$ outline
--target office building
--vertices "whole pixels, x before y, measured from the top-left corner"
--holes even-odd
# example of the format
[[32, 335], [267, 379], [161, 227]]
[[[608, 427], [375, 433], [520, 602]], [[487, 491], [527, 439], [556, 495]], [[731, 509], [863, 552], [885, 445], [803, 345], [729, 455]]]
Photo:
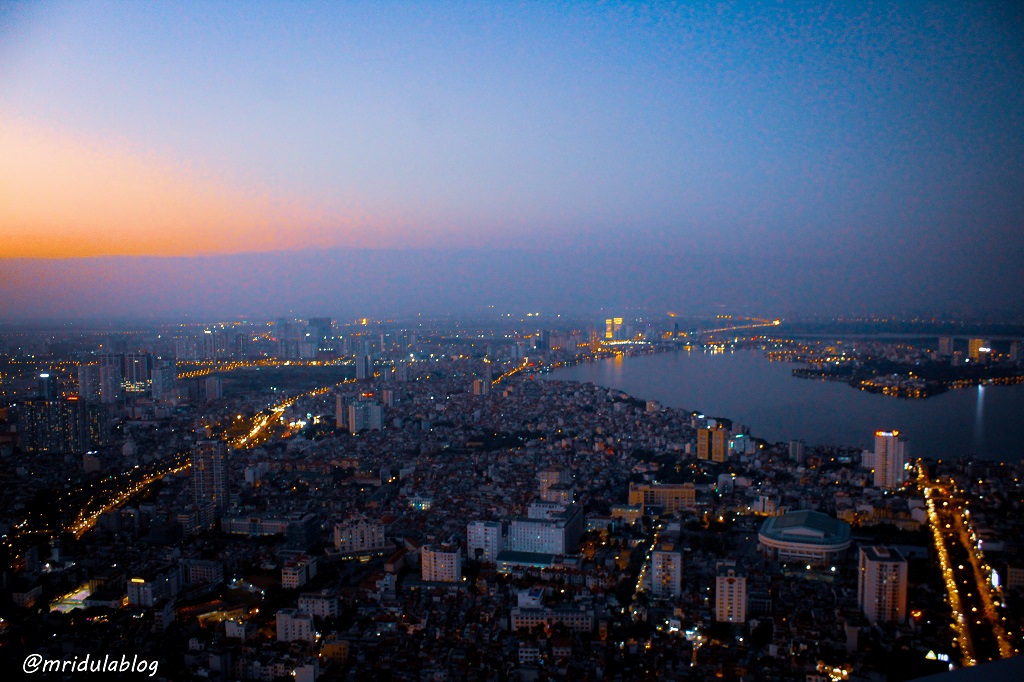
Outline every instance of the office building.
[[640, 484], [631, 482], [629, 487], [628, 500], [629, 505], [640, 505], [646, 508], [652, 506], [660, 507], [664, 513], [674, 513], [687, 508], [692, 508], [696, 505], [694, 484], [690, 483], [678, 484]]
[[523, 553], [561, 555], [575, 551], [585, 526], [585, 522], [581, 507], [577, 505], [564, 506], [541, 502], [533, 502], [528, 518], [516, 518], [511, 520], [507, 540], [507, 550]]
[[867, 546], [860, 549], [858, 567], [858, 603], [865, 616], [872, 624], [883, 623], [901, 624], [905, 621], [907, 593], [907, 561], [896, 548], [888, 546]]
[[889, 489], [895, 489], [900, 487], [906, 479], [907, 449], [906, 439], [897, 431], [875, 431], [874, 474], [874, 487]]
[[457, 545], [441, 544], [439, 545], [424, 545], [421, 549], [421, 566], [422, 580], [426, 582], [461, 582], [461, 551]]
[[724, 561], [717, 564], [716, 587], [715, 620], [719, 622], [743, 624], [746, 620], [746, 605], [747, 595], [746, 576], [737, 565], [735, 561]]

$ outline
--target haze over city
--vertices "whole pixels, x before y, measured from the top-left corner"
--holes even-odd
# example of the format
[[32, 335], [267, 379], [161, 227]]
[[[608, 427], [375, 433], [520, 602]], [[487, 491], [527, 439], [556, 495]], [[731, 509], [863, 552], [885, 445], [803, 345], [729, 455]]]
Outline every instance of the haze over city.
[[722, 304], [804, 313], [899, 312], [1019, 318], [1024, 312], [1018, 287], [1024, 252], [1024, 64], [1022, 12], [1016, 3], [976, 3], [951, 6], [722, 4], [707, 8], [620, 4], [269, 4], [250, 7], [225, 4], [35, 3], [4, 6], [0, 23], [0, 319], [12, 321], [122, 317], [274, 315], [294, 307], [334, 314], [449, 312], [495, 305], [548, 311], [623, 306], [709, 311]]

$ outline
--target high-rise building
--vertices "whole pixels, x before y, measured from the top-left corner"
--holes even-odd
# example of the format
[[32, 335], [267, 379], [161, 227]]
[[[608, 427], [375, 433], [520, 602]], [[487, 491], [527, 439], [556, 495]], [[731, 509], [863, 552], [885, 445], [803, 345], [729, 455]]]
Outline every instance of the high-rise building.
[[791, 461], [801, 464], [805, 462], [806, 456], [806, 447], [803, 440], [791, 440], [789, 443], [789, 457]]
[[1008, 361], [1016, 363], [1021, 361], [1021, 343], [1019, 340], [1015, 340], [1010, 343], [1008, 354]]
[[906, 439], [897, 431], [884, 431], [880, 430], [875, 432], [874, 485], [881, 488], [892, 489], [900, 487], [906, 479], [907, 447]]
[[888, 546], [869, 546], [860, 548], [858, 568], [858, 603], [866, 617], [873, 625], [880, 622], [903, 624], [906, 614], [907, 584], [907, 561], [896, 548]]
[[39, 398], [48, 401], [53, 401], [57, 399], [59, 395], [57, 380], [56, 375], [48, 372], [39, 374], [37, 382], [38, 389], [37, 392]]
[[683, 555], [669, 543], [661, 543], [651, 554], [651, 592], [657, 598], [669, 598], [681, 596], [681, 580]]
[[79, 397], [83, 400], [94, 402], [100, 400], [100, 368], [98, 364], [85, 364], [79, 366], [78, 373], [78, 380], [79, 384], [78, 393]]
[[990, 344], [986, 339], [980, 338], [970, 338], [968, 344], [968, 356], [970, 360], [976, 362], [980, 360], [983, 354], [986, 354], [990, 352]]
[[368, 355], [357, 355], [355, 358], [356, 379], [361, 380], [373, 378], [373, 367], [372, 358]]
[[178, 399], [177, 374], [177, 368], [174, 360], [158, 360], [152, 371], [152, 396], [154, 400], [175, 403]]
[[954, 349], [954, 340], [952, 336], [940, 336], [938, 340], [938, 351], [941, 356], [952, 356]]
[[710, 428], [698, 429], [697, 434], [697, 453], [698, 459], [705, 460], [711, 460], [717, 462], [725, 462], [727, 454], [727, 430], [720, 425]]
[[328, 317], [312, 317], [308, 321], [312, 336], [315, 338], [319, 350], [329, 352], [334, 350], [333, 345], [332, 318]]
[[204, 382], [205, 388], [205, 397], [207, 402], [215, 401], [223, 398], [223, 380], [219, 377], [207, 377]]
[[381, 430], [383, 427], [383, 412], [382, 407], [379, 403], [366, 401], [356, 401], [348, 406], [348, 420], [347, 424], [350, 433], [354, 435], [364, 430]]
[[717, 563], [715, 619], [719, 622], [734, 623], [744, 623], [746, 619], [746, 602], [747, 594], [746, 577], [734, 561], [725, 561]]
[[467, 526], [467, 552], [469, 557], [483, 561], [495, 562], [499, 552], [504, 551], [505, 541], [503, 524], [495, 521], [472, 521]]
[[624, 331], [623, 326], [623, 317], [614, 317], [605, 320], [605, 340], [622, 340]]
[[152, 378], [151, 373], [153, 362], [153, 356], [148, 353], [128, 353], [123, 356], [122, 381], [124, 391], [129, 394], [141, 394], [149, 390]]
[[421, 570], [423, 582], [459, 582], [461, 578], [461, 550], [457, 545], [442, 544], [438, 545], [424, 545], [421, 549]]
[[100, 397], [102, 402], [108, 404], [115, 403], [121, 399], [123, 392], [122, 380], [123, 376], [121, 355], [106, 355], [99, 358]]
[[76, 396], [51, 400], [31, 399], [20, 402], [17, 409], [19, 418], [19, 430], [23, 449], [29, 453], [51, 453], [80, 454], [109, 443], [109, 413], [105, 406], [87, 403]]
[[228, 480], [227, 445], [224, 441], [204, 440], [196, 443], [193, 450], [191, 466], [194, 504], [199, 510], [201, 524], [209, 527], [228, 506]]

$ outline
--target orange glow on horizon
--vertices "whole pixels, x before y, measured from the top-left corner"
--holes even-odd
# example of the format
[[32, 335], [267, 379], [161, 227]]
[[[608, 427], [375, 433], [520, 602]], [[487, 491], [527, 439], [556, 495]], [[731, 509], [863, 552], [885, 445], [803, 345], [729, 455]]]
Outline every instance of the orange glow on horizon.
[[383, 231], [358, 211], [335, 212], [301, 200], [286, 200], [231, 187], [191, 168], [128, 151], [123, 147], [85, 142], [70, 135], [42, 131], [33, 126], [0, 118], [0, 258], [66, 258], [117, 255], [186, 256], [339, 246], [374, 246]]

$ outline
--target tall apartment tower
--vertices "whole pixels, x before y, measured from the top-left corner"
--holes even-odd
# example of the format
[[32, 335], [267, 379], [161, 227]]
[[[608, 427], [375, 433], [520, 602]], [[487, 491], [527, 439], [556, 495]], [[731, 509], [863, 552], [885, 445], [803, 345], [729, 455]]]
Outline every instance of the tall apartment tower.
[[906, 479], [905, 466], [907, 462], [907, 442], [905, 437], [901, 435], [899, 431], [884, 431], [880, 430], [875, 432], [874, 481], [875, 487], [893, 489], [900, 487]]
[[740, 570], [735, 561], [724, 561], [717, 564], [715, 618], [717, 622], [735, 623], [744, 623], [746, 619], [746, 606], [747, 594], [746, 577]]
[[859, 553], [858, 602], [867, 619], [873, 624], [880, 623], [903, 623], [906, 615], [907, 583], [907, 561], [896, 548], [888, 546], [869, 546], [861, 548]]
[[78, 381], [79, 385], [78, 394], [82, 400], [93, 402], [100, 400], [100, 368], [98, 364], [84, 364], [79, 366], [78, 373]]
[[383, 427], [383, 412], [382, 407], [379, 403], [366, 401], [357, 401], [347, 406], [348, 419], [347, 424], [350, 433], [354, 435], [364, 430], [381, 430]]
[[228, 502], [227, 444], [223, 441], [203, 440], [196, 443], [193, 450], [192, 467], [193, 498], [200, 515], [200, 523], [204, 526], [212, 525], [218, 516], [227, 508]]
[[367, 355], [357, 355], [355, 358], [356, 380], [373, 379], [373, 367], [372, 358]]
[[717, 462], [725, 462], [727, 455], [727, 430], [719, 426], [714, 428], [700, 429], [697, 432], [697, 453], [698, 459], [705, 460], [711, 460]]

